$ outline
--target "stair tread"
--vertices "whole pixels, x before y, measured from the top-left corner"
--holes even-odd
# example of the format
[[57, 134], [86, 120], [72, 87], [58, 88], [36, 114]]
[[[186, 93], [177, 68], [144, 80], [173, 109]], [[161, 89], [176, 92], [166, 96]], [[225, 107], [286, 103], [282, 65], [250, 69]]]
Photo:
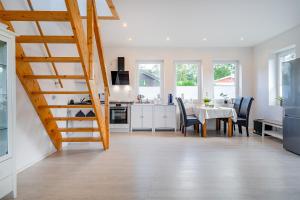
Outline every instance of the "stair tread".
[[30, 79], [86, 79], [85, 76], [81, 75], [58, 75], [60, 76], [52, 75], [25, 75], [22, 77]]
[[68, 21], [70, 20], [70, 16], [68, 12], [66, 11], [39, 11], [11, 10], [1, 10], [0, 13], [0, 17], [2, 20], [9, 21]]
[[69, 63], [77, 62], [81, 62], [81, 58], [79, 57], [17, 57], [17, 61], [28, 62], [71, 62]]
[[91, 104], [79, 104], [77, 105], [47, 105], [39, 106], [39, 108], [93, 108], [93, 105]]
[[54, 119], [52, 120], [61, 121], [92, 121], [98, 119], [95, 117], [55, 117], [51, 119]]
[[16, 42], [19, 43], [76, 43], [75, 37], [73, 36], [49, 36], [31, 35], [22, 35], [17, 37], [16, 38]]
[[87, 127], [83, 128], [85, 127], [81, 127], [79, 128], [58, 128], [58, 131], [63, 132], [95, 132], [99, 131], [99, 128], [93, 128]]
[[66, 138], [62, 138], [62, 142], [101, 142], [102, 140], [102, 138], [100, 137], [66, 137], [68, 138], [64, 137]]
[[90, 94], [90, 92], [88, 91], [33, 91], [32, 94]]

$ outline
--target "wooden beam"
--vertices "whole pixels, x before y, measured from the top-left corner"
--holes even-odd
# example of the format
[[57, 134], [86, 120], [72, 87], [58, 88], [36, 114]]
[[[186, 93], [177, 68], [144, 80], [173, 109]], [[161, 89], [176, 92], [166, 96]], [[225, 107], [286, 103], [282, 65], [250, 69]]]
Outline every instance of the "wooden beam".
[[69, 18], [69, 13], [65, 11], [30, 11], [10, 10], [3, 10], [1, 11], [0, 12], [0, 19], [7, 21], [69, 21], [70, 17]]
[[70, 137], [66, 138], [62, 138], [62, 142], [100, 142], [103, 140], [99, 137]]
[[119, 16], [116, 9], [112, 0], [106, 0], [106, 2], [108, 6], [109, 7], [113, 17], [116, 19], [119, 19]]
[[[119, 16], [112, 0], [106, 0], [108, 6], [110, 10], [112, 15], [110, 16], [97, 16], [97, 19], [100, 20], [120, 20]], [[86, 19], [89, 17], [85, 16], [82, 16], [82, 19]]]
[[93, 121], [98, 119], [95, 117], [55, 117], [51, 119], [48, 120], [61, 121]]
[[48, 94], [60, 94], [64, 95], [73, 94], [90, 94], [89, 91], [33, 91], [32, 93], [33, 95]]
[[60, 62], [58, 63], [67, 62], [72, 63], [81, 62], [81, 61], [80, 57], [17, 57], [17, 61], [24, 62]]
[[30, 79], [85, 79], [85, 76], [79, 75], [58, 75], [60, 76], [52, 75], [37, 75], [29, 74], [27, 75], [23, 75], [23, 78]]
[[104, 150], [108, 150], [108, 146], [105, 131], [105, 124], [102, 115], [101, 109], [100, 100], [98, 96], [98, 86], [96, 89], [96, 83], [95, 85], [94, 81], [89, 81], [87, 67], [88, 69], [88, 53], [86, 37], [85, 36], [79, 9], [77, 0], [65, 0], [66, 5], [67, 9], [70, 14], [70, 20], [72, 28], [74, 35], [76, 35], [78, 52], [80, 56], [82, 59], [82, 67], [85, 77], [86, 75], [87, 86], [89, 90], [91, 93], [91, 99], [92, 103], [94, 106], [94, 110], [97, 120], [98, 127], [100, 128], [100, 133], [101, 137], [103, 140], [102, 142]]
[[25, 36], [20, 36], [16, 37], [16, 42], [19, 43], [76, 43], [75, 37], [73, 36], [37, 36], [33, 35], [31, 36], [27, 36], [23, 35]]
[[63, 132], [97, 132], [100, 130], [97, 128], [59, 128], [58, 131]]
[[[100, 65], [102, 76], [103, 81], [104, 83], [104, 87], [109, 89], [107, 91], [108, 93], [108, 95], [110, 95], [108, 79], [107, 74], [106, 67], [104, 59], [104, 53], [103, 48], [100, 31], [100, 27], [98, 23], [94, 23], [94, 25], [95, 39], [98, 52], [98, 54]], [[97, 15], [96, 4], [95, 0], [93, 0], [93, 7], [94, 21], [97, 21]]]
[[91, 104], [81, 104], [79, 105], [42, 105], [37, 108], [41, 109], [48, 108], [54, 109], [53, 108], [57, 109], [64, 108], [72, 108], [70, 109], [77, 108], [93, 108], [93, 105]]
[[90, 80], [94, 79], [93, 68], [93, 43], [94, 33], [93, 26], [94, 28], [93, 11], [93, 4], [92, 0], [87, 0], [87, 44], [89, 57], [88, 55], [88, 70], [89, 78]]

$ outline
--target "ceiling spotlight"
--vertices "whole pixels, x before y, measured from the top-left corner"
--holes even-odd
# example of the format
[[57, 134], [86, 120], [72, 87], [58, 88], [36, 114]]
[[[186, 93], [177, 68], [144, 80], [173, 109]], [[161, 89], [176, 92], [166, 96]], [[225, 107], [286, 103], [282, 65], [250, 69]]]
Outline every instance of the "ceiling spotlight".
[[203, 38], [203, 41], [207, 41], [207, 38]]
[[244, 37], [241, 37], [240, 40], [243, 41], [245, 40]]
[[166, 40], [169, 41], [170, 41], [170, 37], [166, 37]]
[[128, 26], [126, 22], [125, 22], [121, 25], [125, 28]]
[[132, 38], [130, 37], [127, 39], [130, 41], [132, 41]]

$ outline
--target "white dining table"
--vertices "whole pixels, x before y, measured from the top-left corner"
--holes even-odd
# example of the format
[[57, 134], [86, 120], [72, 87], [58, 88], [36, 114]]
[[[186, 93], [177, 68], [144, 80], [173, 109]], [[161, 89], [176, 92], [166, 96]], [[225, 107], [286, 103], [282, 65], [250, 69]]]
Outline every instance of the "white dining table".
[[[207, 128], [207, 120], [209, 119], [213, 119], [228, 118], [228, 136], [231, 137], [232, 137], [233, 132], [232, 127], [232, 122], [236, 122], [237, 120], [237, 116], [236, 112], [234, 108], [226, 107], [211, 107], [200, 105], [193, 105], [191, 108], [193, 113], [194, 113], [202, 124], [203, 125], [202, 136], [205, 137], [206, 137], [207, 133], [206, 126]], [[217, 130], [221, 129], [220, 128], [220, 125], [217, 120]]]

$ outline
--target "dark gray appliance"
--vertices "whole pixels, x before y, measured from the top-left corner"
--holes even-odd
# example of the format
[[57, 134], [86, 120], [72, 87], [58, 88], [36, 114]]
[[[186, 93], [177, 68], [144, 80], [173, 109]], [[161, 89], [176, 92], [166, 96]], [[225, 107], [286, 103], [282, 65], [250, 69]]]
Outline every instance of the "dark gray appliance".
[[300, 155], [300, 58], [295, 60], [284, 63], [282, 69], [282, 92], [284, 100], [283, 105], [284, 110], [283, 129], [283, 147], [287, 150]]
[[125, 67], [125, 58], [123, 57], [118, 57], [118, 71], [111, 71], [111, 75], [112, 85], [128, 85], [130, 84], [129, 77], [129, 71], [124, 71]]

